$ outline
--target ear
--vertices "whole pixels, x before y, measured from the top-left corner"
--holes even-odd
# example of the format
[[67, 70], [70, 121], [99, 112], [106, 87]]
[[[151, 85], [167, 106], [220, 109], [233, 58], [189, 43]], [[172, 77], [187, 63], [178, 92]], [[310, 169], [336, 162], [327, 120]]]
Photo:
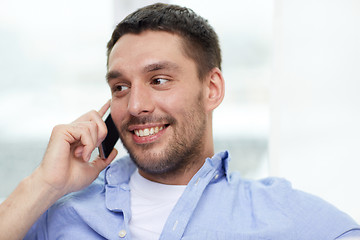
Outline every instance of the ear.
[[215, 108], [219, 106], [223, 99], [225, 94], [225, 85], [223, 77], [220, 69], [218, 68], [213, 68], [209, 73], [204, 83], [205, 85], [206, 83], [205, 90], [205, 99], [206, 109], [207, 111], [211, 111], [215, 109]]

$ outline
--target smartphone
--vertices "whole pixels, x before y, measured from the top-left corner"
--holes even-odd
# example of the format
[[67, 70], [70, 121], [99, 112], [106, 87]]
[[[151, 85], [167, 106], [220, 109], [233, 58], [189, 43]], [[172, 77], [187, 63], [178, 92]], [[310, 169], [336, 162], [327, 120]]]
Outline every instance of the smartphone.
[[99, 150], [99, 154], [102, 159], [106, 159], [109, 155], [110, 154], [119, 138], [119, 134], [117, 129], [112, 119], [111, 114], [109, 114], [105, 120], [105, 123], [107, 127], [108, 132], [107, 135], [104, 140], [101, 144], [98, 149]]

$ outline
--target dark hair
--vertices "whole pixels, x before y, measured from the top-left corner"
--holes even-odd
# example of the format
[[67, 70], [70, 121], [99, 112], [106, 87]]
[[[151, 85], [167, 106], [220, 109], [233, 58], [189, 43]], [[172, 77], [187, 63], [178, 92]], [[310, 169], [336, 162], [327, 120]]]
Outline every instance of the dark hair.
[[221, 52], [217, 35], [206, 19], [199, 16], [193, 11], [191, 9], [174, 5], [160, 3], [156, 3], [139, 9], [128, 16], [116, 26], [111, 38], [107, 45], [107, 61], [109, 61], [109, 55], [116, 42], [125, 34], [129, 33], [138, 34], [146, 30], [163, 31], [174, 33], [179, 35], [183, 40], [184, 50], [186, 55], [195, 61], [197, 65], [199, 79], [203, 79], [208, 72], [215, 67], [221, 68]]

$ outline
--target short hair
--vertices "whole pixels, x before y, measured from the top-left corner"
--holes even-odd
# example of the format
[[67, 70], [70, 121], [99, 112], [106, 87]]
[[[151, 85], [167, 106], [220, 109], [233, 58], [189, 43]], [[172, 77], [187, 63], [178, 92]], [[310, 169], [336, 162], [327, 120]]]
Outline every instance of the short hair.
[[109, 57], [112, 50], [117, 41], [125, 34], [130, 33], [135, 34], [139, 34], [144, 31], [148, 30], [159, 31], [164, 31], [177, 34], [183, 39], [183, 48], [185, 55], [194, 60], [197, 67], [198, 75], [199, 79], [203, 79], [210, 70], [216, 67], [221, 68], [221, 52], [218, 37], [216, 33], [207, 20], [198, 15], [192, 10], [188, 8], [175, 5], [160, 3], [156, 3], [139, 9], [129, 15], [118, 24], [113, 32], [112, 36], [107, 45], [107, 64], [109, 64]]

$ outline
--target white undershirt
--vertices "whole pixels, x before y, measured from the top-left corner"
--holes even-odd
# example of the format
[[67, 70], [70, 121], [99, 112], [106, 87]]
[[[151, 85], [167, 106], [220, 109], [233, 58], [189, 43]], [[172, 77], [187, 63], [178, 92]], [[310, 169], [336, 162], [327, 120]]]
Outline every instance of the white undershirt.
[[132, 175], [129, 182], [130, 190], [130, 196], [132, 217], [129, 223], [129, 227], [133, 240], [141, 239], [145, 239], [149, 240], [154, 239], [159, 239], [161, 233], [167, 219], [176, 203], [182, 194], [186, 187], [186, 185], [166, 185], [150, 181], [141, 176], [136, 170]]

